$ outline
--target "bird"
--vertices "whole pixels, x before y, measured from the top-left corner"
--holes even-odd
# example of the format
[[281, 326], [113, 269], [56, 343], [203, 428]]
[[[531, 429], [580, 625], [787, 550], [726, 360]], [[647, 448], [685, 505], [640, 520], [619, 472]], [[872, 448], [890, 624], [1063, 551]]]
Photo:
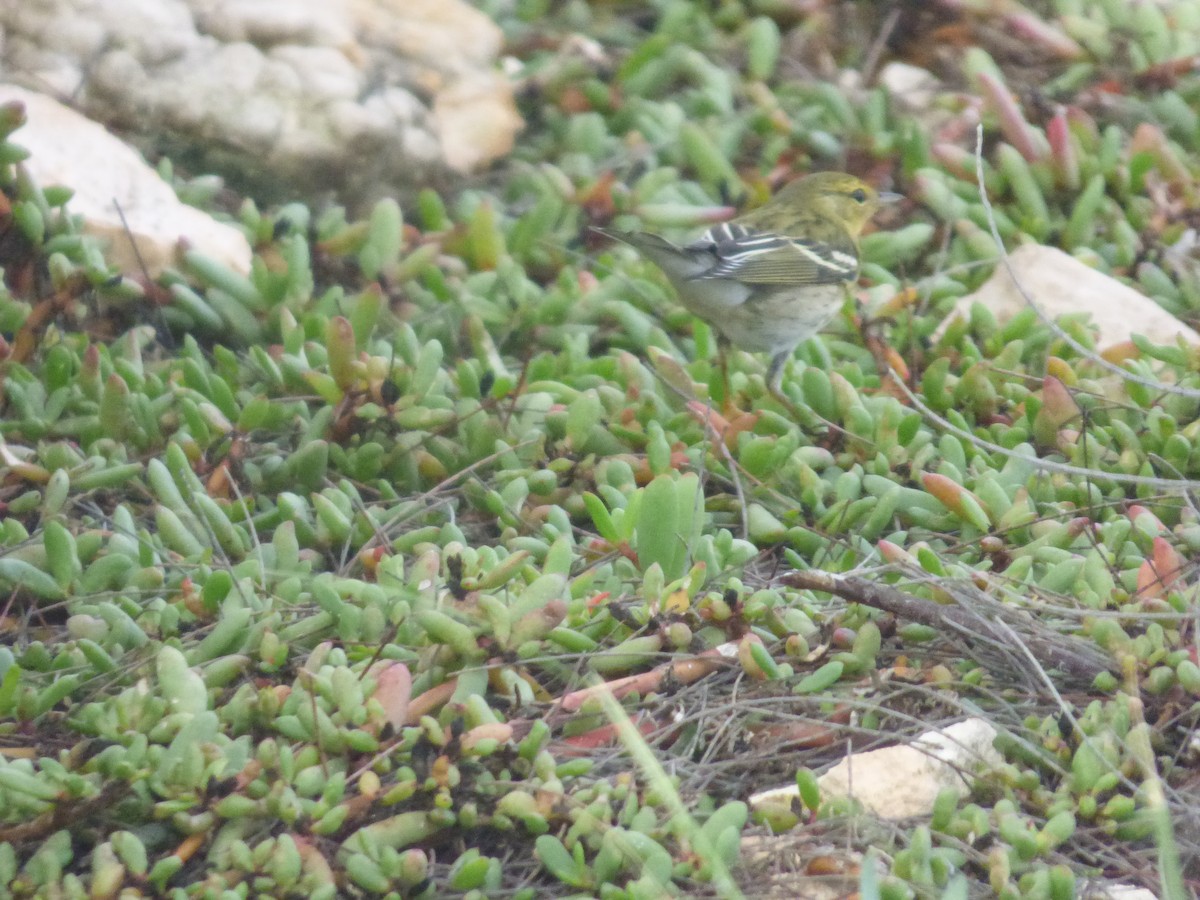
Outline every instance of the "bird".
[[858, 238], [864, 226], [884, 204], [900, 200], [902, 195], [879, 191], [858, 177], [842, 172], [819, 172], [802, 177], [781, 189], [767, 203], [729, 221], [712, 226], [691, 243], [681, 246], [648, 232], [595, 228], [598, 233], [632, 246], [664, 272], [685, 308], [717, 329], [726, 403], [730, 405], [724, 343], [746, 350], [771, 354], [766, 379], [769, 391], [789, 409], [795, 408], [781, 389], [785, 365], [798, 345], [822, 329], [840, 308], [849, 287], [857, 281], [859, 269]]

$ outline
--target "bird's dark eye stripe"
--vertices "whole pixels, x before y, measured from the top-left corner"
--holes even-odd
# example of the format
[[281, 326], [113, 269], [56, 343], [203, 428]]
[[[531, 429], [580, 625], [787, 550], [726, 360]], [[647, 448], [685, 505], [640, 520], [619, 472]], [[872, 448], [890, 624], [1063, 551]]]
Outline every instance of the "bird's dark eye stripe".
[[861, 203], [866, 201], [866, 194], [864, 190], [860, 188], [853, 191], [850, 195], [855, 201]]

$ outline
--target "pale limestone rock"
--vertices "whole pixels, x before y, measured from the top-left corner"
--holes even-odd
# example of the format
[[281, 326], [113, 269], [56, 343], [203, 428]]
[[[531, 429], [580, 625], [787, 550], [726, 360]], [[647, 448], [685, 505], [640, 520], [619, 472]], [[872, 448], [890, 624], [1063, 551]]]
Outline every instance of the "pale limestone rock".
[[[909, 744], [852, 754], [818, 779], [822, 798], [849, 796], [861, 803], [865, 809], [885, 819], [899, 819], [929, 815], [939, 791], [952, 787], [965, 797], [970, 785], [963, 773], [982, 772], [1000, 765], [1002, 759], [992, 746], [997, 733], [991, 724], [981, 719], [968, 719], [941, 730], [925, 732]], [[795, 784], [751, 796], [751, 806], [789, 801], [799, 793]]]
[[462, 0], [106, 0], [39, 0], [30, 3], [0, 4], [0, 73], [33, 89], [50, 90], [86, 114], [130, 135], [145, 149], [186, 159], [190, 167], [215, 171], [264, 200], [322, 196], [332, 191], [345, 201], [373, 203], [380, 195], [404, 193], [478, 168], [509, 151], [521, 124], [509, 82], [496, 67], [503, 40], [497, 25]]
[[[1141, 334], [1158, 344], [1174, 344], [1180, 336], [1188, 344], [1200, 343], [1200, 334], [1181, 322], [1145, 295], [1056, 248], [1026, 243], [1010, 253], [1009, 262], [1020, 286], [1050, 319], [1070, 313], [1087, 313], [1098, 332], [1097, 346], [1101, 350], [1129, 341], [1131, 334]], [[956, 316], [968, 316], [972, 305], [979, 303], [991, 310], [1002, 323], [1025, 308], [1026, 302], [1006, 267], [999, 263], [992, 277], [976, 292], [958, 299], [947, 323]]]
[[878, 78], [879, 84], [907, 110], [914, 113], [925, 113], [932, 107], [937, 96], [944, 88], [939, 80], [926, 69], [905, 63], [893, 61], [888, 63], [880, 70]]
[[1094, 884], [1089, 883], [1084, 886], [1083, 897], [1087, 900], [1158, 900], [1157, 894], [1147, 889], [1130, 885], [1106, 883]]
[[433, 108], [434, 120], [447, 163], [456, 171], [465, 172], [473, 171], [488, 161], [491, 135], [509, 133], [516, 123], [511, 105], [497, 100], [501, 95], [498, 89], [502, 77], [494, 73], [480, 73], [473, 76], [461, 78], [437, 93]]
[[344, 11], [344, 4], [322, 0], [290, 0], [286, 4], [274, 0], [189, 0], [187, 5], [194, 15], [198, 31], [212, 36], [225, 43], [244, 42], [265, 47], [284, 44], [308, 46], [346, 46], [354, 43], [354, 35]]
[[[177, 266], [181, 241], [241, 273], [250, 272], [252, 250], [241, 231], [179, 201], [171, 187], [133, 150], [99, 125], [50, 98], [12, 85], [0, 85], [0, 104], [19, 100], [25, 107], [28, 121], [11, 139], [32, 153], [25, 165], [39, 186], [62, 185], [74, 190], [67, 211], [82, 218], [84, 231], [105, 240], [109, 247], [105, 257], [120, 271], [138, 272], [143, 263], [152, 278], [168, 267]], [[136, 255], [130, 237], [138, 245]]]
[[350, 14], [363, 44], [394, 52], [402, 58], [447, 75], [469, 72], [482, 65], [489, 65], [497, 58], [501, 45], [501, 31], [490, 19], [463, 3], [444, 0], [349, 0]]

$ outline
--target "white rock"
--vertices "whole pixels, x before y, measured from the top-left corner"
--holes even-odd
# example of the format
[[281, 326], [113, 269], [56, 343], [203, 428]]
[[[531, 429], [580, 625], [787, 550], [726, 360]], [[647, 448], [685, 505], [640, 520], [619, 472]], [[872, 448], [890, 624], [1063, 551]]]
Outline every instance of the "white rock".
[[313, 197], [340, 191], [343, 200], [372, 202], [382, 195], [409, 192], [455, 173], [467, 173], [508, 152], [521, 125], [509, 83], [496, 66], [503, 36], [497, 24], [462, 0], [123, 0], [40, 0], [0, 4], [0, 68], [32, 89], [48, 89], [88, 115], [132, 136], [145, 148], [185, 156], [190, 164], [224, 174], [237, 188], [254, 189], [261, 200]]
[[[1009, 254], [1010, 264], [1019, 284], [1050, 319], [1069, 313], [1087, 312], [1098, 331], [1097, 347], [1101, 350], [1128, 341], [1132, 334], [1141, 334], [1158, 344], [1174, 344], [1178, 336], [1190, 344], [1200, 343], [1200, 334], [1181, 322], [1152, 300], [1114, 278], [1092, 268], [1059, 249], [1035, 244], [1024, 244]], [[979, 303], [991, 310], [1002, 323], [1025, 308], [1026, 302], [1005, 265], [999, 263], [991, 278], [977, 291], [958, 300], [951, 315], [939, 329], [939, 334], [955, 316], [968, 316], [972, 304]]]
[[942, 88], [941, 82], [934, 75], [924, 68], [900, 62], [889, 62], [880, 70], [878, 78], [880, 84], [887, 90], [889, 94], [910, 111], [927, 111]]
[[447, 74], [468, 72], [480, 65], [490, 65], [497, 57], [502, 44], [501, 31], [491, 20], [466, 4], [452, 0], [348, 0], [358, 39], [365, 45], [394, 51], [407, 60], [418, 62], [434, 70]]
[[491, 153], [491, 134], [510, 132], [514, 125], [514, 113], [498, 88], [503, 80], [497, 73], [480, 73], [471, 77], [461, 78], [438, 93], [434, 103], [434, 120], [446, 160], [450, 167], [460, 172], [470, 172], [487, 162]]
[[[992, 744], [998, 732], [991, 724], [981, 719], [968, 719], [941, 730], [925, 732], [909, 744], [851, 754], [818, 779], [822, 798], [851, 797], [880, 818], [899, 819], [928, 815], [939, 792], [949, 786], [965, 797], [971, 786], [964, 772], [981, 772], [997, 767], [1003, 760]], [[795, 784], [754, 795], [750, 801], [752, 806], [767, 802], [787, 802], [799, 792]]]
[[1097, 884], [1091, 883], [1085, 883], [1082, 895], [1087, 900], [1159, 900], [1154, 892], [1147, 889], [1130, 885], [1106, 883]]
[[288, 0], [287, 4], [273, 0], [189, 0], [187, 5], [194, 14], [198, 32], [209, 34], [224, 42], [247, 42], [262, 46], [289, 44], [341, 46], [353, 42], [353, 29], [345, 3], [328, 0]]
[[[41, 188], [59, 184], [75, 190], [67, 211], [82, 218], [84, 231], [108, 241], [107, 259], [124, 272], [135, 273], [143, 263], [153, 278], [165, 268], [177, 265], [181, 240], [242, 274], [249, 273], [252, 251], [242, 232], [180, 202], [169, 185], [133, 150], [99, 125], [50, 98], [10, 85], [0, 85], [0, 104], [19, 100], [25, 107], [28, 121], [11, 139], [32, 153], [25, 165]], [[137, 244], [137, 254], [130, 242], [131, 236]]]

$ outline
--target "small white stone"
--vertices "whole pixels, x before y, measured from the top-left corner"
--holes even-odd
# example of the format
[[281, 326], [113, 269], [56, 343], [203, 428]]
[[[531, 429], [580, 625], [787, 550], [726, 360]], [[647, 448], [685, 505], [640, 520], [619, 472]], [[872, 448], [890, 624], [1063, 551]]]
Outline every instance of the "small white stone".
[[[926, 732], [908, 744], [851, 754], [818, 779], [822, 798], [851, 797], [873, 813], [885, 819], [901, 819], [931, 814], [934, 801], [941, 790], [951, 787], [965, 797], [970, 786], [966, 773], [987, 771], [1001, 765], [1002, 759], [992, 745], [997, 733], [993, 725], [982, 719], [968, 719], [943, 729]], [[750, 800], [752, 807], [770, 801], [787, 801], [798, 793], [798, 786], [789, 785], [754, 795]]]
[[940, 81], [926, 69], [900, 62], [890, 62], [881, 69], [879, 75], [879, 82], [897, 101], [910, 110], [926, 110], [933, 102], [941, 86]]
[[1118, 884], [1101, 884], [1087, 883], [1086, 892], [1082, 895], [1090, 900], [1158, 900], [1157, 896], [1153, 891], [1132, 885]]
[[951, 314], [938, 330], [939, 334], [955, 316], [968, 316], [972, 305], [978, 303], [990, 309], [1001, 323], [1027, 307], [1021, 287], [1050, 319], [1069, 313], [1087, 313], [1098, 332], [1097, 346], [1101, 350], [1128, 341], [1132, 334], [1141, 334], [1157, 344], [1174, 344], [1179, 337], [1189, 344], [1200, 344], [1200, 334], [1181, 322], [1152, 300], [1131, 287], [1056, 248], [1026, 243], [1009, 253], [1009, 261], [1013, 275], [1002, 263], [997, 265], [992, 277], [977, 291], [958, 300]]
[[[74, 189], [67, 211], [82, 218], [84, 231], [105, 240], [109, 245], [106, 256], [118, 270], [135, 273], [143, 263], [153, 278], [166, 268], [177, 266], [181, 241], [242, 274], [249, 273], [252, 251], [243, 233], [178, 200], [174, 192], [138, 154], [99, 125], [48, 97], [10, 85], [0, 85], [0, 104], [17, 100], [24, 104], [29, 122], [12, 136], [13, 142], [28, 149], [31, 154], [25, 165], [40, 187], [59, 185]], [[137, 254], [129, 242], [136, 241]]]

